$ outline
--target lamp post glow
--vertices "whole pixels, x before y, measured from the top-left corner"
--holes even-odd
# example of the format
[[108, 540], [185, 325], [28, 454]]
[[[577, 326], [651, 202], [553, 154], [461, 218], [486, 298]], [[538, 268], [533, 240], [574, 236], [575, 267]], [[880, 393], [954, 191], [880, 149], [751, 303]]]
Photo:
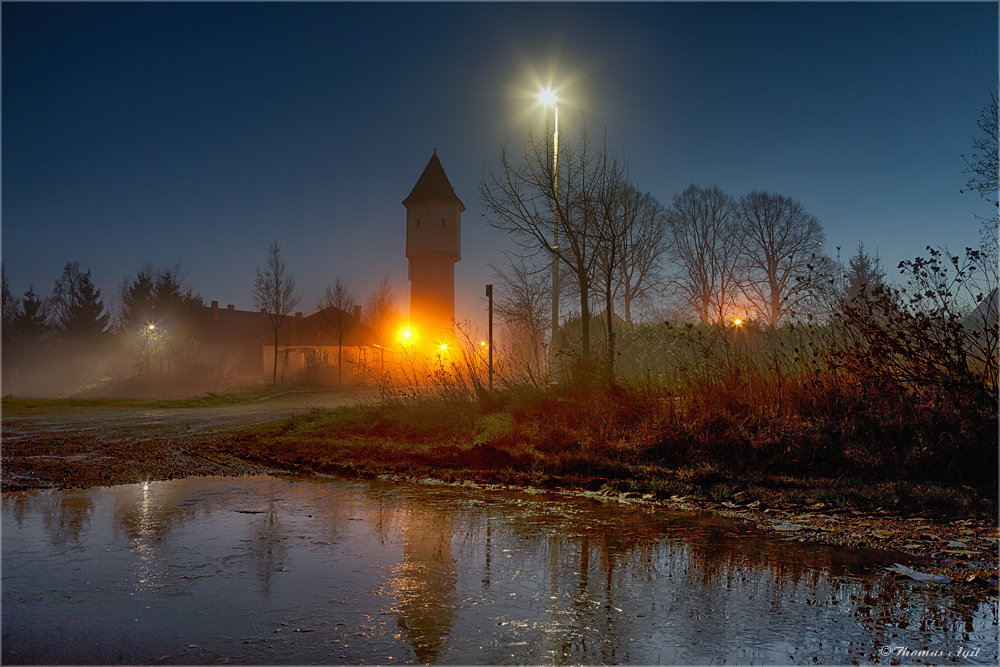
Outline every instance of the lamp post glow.
[[552, 254], [552, 311], [549, 372], [550, 383], [554, 383], [556, 379], [556, 371], [558, 340], [558, 315], [559, 311], [558, 296], [558, 216], [557, 211], [558, 199], [558, 101], [554, 92], [547, 88], [539, 94], [540, 101], [547, 106], [551, 104], [554, 109], [553, 158], [552, 192], [553, 196], [553, 231]]

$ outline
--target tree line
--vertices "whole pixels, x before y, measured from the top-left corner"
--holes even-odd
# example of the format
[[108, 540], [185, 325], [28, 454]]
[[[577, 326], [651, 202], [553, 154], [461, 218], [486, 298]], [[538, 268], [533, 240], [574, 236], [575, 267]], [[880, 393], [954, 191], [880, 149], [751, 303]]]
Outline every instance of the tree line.
[[566, 145], [559, 155], [556, 174], [549, 138], [530, 131], [523, 153], [515, 153], [502, 146], [497, 167], [488, 167], [479, 190], [491, 226], [509, 235], [519, 247], [504, 266], [494, 267], [497, 281], [508, 289], [499, 299], [500, 312], [514, 326], [539, 339], [544, 328], [542, 315], [551, 302], [545, 280], [555, 256], [569, 278], [560, 285], [559, 297], [572, 298], [580, 319], [583, 356], [589, 356], [591, 311], [597, 303], [607, 329], [608, 358], [613, 358], [615, 310], [632, 323], [637, 306], [656, 304], [672, 293], [682, 309], [704, 323], [721, 322], [744, 310], [771, 326], [808, 311], [819, 290], [834, 283], [834, 263], [822, 253], [824, 234], [821, 222], [798, 201], [781, 194], [755, 190], [737, 198], [714, 186], [690, 185], [666, 206], [631, 180], [626, 158], [595, 144], [585, 127], [575, 145]]
[[[785, 194], [756, 190], [735, 197], [714, 185], [691, 184], [665, 205], [639, 187], [628, 171], [628, 157], [596, 144], [585, 125], [575, 143], [561, 143], [556, 168], [551, 137], [530, 130], [522, 151], [502, 146], [495, 164], [486, 168], [479, 191], [489, 225], [506, 234], [518, 245], [503, 264], [493, 266], [496, 281], [503, 289], [497, 291], [497, 310], [509, 333], [533, 349], [536, 360], [550, 330], [546, 317], [551, 308], [553, 257], [562, 277], [556, 297], [573, 301], [571, 321], [578, 322], [580, 355], [590, 361], [592, 322], [600, 322], [605, 329], [606, 359], [613, 365], [617, 312], [631, 325], [638, 307], [654, 311], [663, 304], [671, 304], [674, 316], [708, 325], [731, 323], [736, 316], [773, 328], [793, 321], [841, 312], [861, 296], [870, 301], [887, 285], [879, 256], [866, 251], [861, 241], [846, 265], [826, 255], [823, 223], [800, 202]], [[964, 157], [970, 177], [965, 191], [975, 191], [996, 207], [997, 109], [995, 92], [977, 124], [982, 134], [973, 140], [973, 154]], [[982, 257], [995, 258], [997, 223], [995, 215], [984, 219]], [[913, 278], [915, 262], [900, 262], [900, 272]], [[972, 264], [988, 266], [978, 255]], [[948, 258], [955, 268], [958, 257]], [[594, 319], [592, 309], [603, 311]]]

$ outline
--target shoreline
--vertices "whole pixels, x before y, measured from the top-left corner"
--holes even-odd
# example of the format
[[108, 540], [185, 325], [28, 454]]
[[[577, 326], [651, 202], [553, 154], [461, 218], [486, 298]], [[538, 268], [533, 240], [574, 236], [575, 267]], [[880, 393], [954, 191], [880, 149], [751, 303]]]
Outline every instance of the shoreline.
[[914, 566], [921, 574], [946, 576], [954, 593], [997, 596], [999, 527], [982, 519], [958, 518], [950, 521], [928, 516], [895, 514], [879, 508], [869, 512], [849, 507], [831, 507], [824, 504], [769, 506], [756, 502], [715, 501], [695, 494], [658, 499], [653, 494], [604, 488], [597, 490], [550, 481], [542, 485], [501, 483], [482, 480], [483, 475], [464, 475], [449, 469], [443, 479], [421, 474], [408, 475], [386, 470], [322, 470], [306, 461], [288, 462], [287, 466], [240, 456], [231, 440], [223, 449], [199, 436], [180, 439], [140, 439], [122, 442], [107, 442], [77, 434], [58, 436], [38, 434], [4, 443], [2, 491], [6, 494], [37, 489], [64, 490], [166, 480], [193, 476], [302, 475], [326, 475], [349, 479], [379, 479], [403, 483], [442, 484], [496, 490], [514, 490], [590, 497], [603, 502], [617, 502], [657, 509], [709, 512], [750, 523], [759, 530], [781, 534], [784, 539], [852, 548], [866, 548], [894, 551], [918, 561]]

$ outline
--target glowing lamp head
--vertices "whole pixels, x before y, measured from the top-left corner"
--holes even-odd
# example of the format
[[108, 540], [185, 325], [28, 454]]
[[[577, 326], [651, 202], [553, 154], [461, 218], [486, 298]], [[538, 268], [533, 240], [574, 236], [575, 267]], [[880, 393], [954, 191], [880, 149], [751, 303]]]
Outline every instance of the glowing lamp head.
[[447, 351], [448, 347], [449, 346], [445, 343], [441, 343], [439, 346], [440, 351], [444, 352]]
[[545, 89], [539, 93], [539, 99], [541, 103], [547, 106], [554, 105], [558, 102], [555, 93], [550, 89]]
[[480, 344], [481, 347], [484, 347], [488, 345], [487, 341], [481, 341]]
[[736, 318], [733, 320], [733, 324], [736, 326], [740, 326], [743, 322], [741, 318]]
[[402, 333], [402, 338], [407, 339], [411, 338], [412, 334], [409, 330], [404, 330]]
[[152, 331], [155, 330], [155, 324], [149, 324], [148, 326], [148, 330]]

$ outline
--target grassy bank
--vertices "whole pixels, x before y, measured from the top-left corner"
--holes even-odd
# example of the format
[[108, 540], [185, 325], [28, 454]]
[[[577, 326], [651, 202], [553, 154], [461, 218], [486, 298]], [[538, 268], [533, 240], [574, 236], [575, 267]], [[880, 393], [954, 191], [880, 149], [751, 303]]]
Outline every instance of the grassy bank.
[[[659, 387], [592, 383], [545, 391], [522, 389], [492, 396], [489, 400], [416, 398], [309, 413], [225, 437], [219, 447], [250, 461], [290, 470], [360, 476], [393, 475], [512, 484], [618, 490], [666, 498], [683, 495], [742, 505], [756, 503], [770, 507], [823, 505], [827, 507], [947, 516], [979, 516], [996, 521], [996, 445], [989, 449], [988, 424], [972, 425], [967, 415], [929, 414], [914, 420], [920, 406], [870, 401], [852, 385], [817, 387], [814, 376], [808, 387], [784, 380], [780, 409], [758, 385], [752, 392], [734, 382], [699, 384], [680, 394]], [[934, 441], [933, 434], [951, 433], [951, 440]]]

